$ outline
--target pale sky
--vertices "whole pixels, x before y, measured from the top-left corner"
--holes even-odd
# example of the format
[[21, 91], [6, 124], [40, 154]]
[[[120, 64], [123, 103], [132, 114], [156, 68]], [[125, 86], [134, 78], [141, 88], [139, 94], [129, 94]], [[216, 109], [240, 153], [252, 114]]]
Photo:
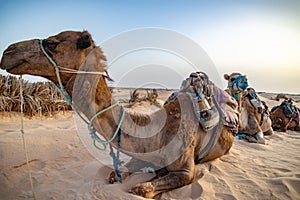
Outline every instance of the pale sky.
[[[154, 27], [171, 30], [186, 36], [202, 47], [215, 65], [220, 77], [210, 77], [214, 81], [222, 79], [224, 73], [239, 72], [247, 74], [250, 85], [258, 91], [290, 93], [300, 93], [300, 0], [252, 0], [248, 1], [220, 0], [205, 1], [197, 0], [124, 0], [117, 1], [111, 0], [62, 1], [55, 0], [49, 1], [33, 0], [23, 1], [11, 0], [1, 4], [0, 11], [0, 24], [1, 28], [0, 41], [0, 51], [1, 55], [9, 44], [19, 41], [36, 38], [45, 38], [65, 30], [88, 30], [92, 35], [95, 41], [99, 45], [110, 38], [123, 32], [146, 27]], [[146, 86], [148, 82], [156, 82], [165, 73], [161, 72], [156, 77], [150, 75], [136, 83], [134, 77], [129, 76], [131, 81], [122, 80], [122, 84], [141, 86], [144, 79]], [[156, 66], [147, 65], [135, 70], [136, 74], [144, 75], [158, 70]], [[166, 87], [179, 87], [181, 77], [174, 75], [174, 82], [166, 83]], [[110, 76], [115, 79], [119, 76], [112, 68]], [[226, 83], [222, 80], [224, 84], [219, 87], [225, 87]], [[186, 71], [188, 75], [190, 69]]]

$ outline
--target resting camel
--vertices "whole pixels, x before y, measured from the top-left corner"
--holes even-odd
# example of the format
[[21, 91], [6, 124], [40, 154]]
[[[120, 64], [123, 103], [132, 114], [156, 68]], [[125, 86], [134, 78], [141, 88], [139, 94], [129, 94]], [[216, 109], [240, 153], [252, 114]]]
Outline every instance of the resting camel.
[[228, 86], [226, 91], [238, 101], [240, 115], [239, 126], [239, 133], [247, 134], [246, 139], [251, 142], [255, 142], [263, 144], [266, 144], [266, 139], [265, 141], [264, 135], [273, 135], [272, 123], [269, 117], [269, 113], [268, 108], [265, 102], [261, 101], [253, 88], [248, 88], [248, 82], [247, 78], [240, 73], [233, 73], [229, 75], [224, 73], [224, 77], [228, 82]]
[[293, 104], [293, 100], [291, 99], [286, 99], [278, 106], [276, 106], [271, 109], [270, 117], [272, 121], [272, 126], [274, 130], [286, 132], [287, 129], [295, 131], [300, 131], [300, 126], [299, 122], [300, 114], [300, 109], [294, 105]]
[[[110, 145], [135, 159], [156, 165], [157, 176], [151, 180], [140, 183], [131, 188], [130, 192], [144, 197], [151, 198], [163, 192], [169, 191], [190, 184], [195, 178], [195, 164], [213, 160], [227, 153], [230, 149], [234, 140], [231, 127], [224, 125], [222, 108], [227, 106], [226, 99], [229, 95], [213, 85], [210, 107], [214, 108], [219, 119], [214, 127], [207, 129], [201, 125], [194, 109], [194, 99], [187, 93], [182, 93], [158, 110], [150, 115], [134, 114], [124, 111], [120, 105], [116, 104], [105, 80], [109, 77], [102, 61], [106, 60], [101, 49], [97, 47], [88, 32], [65, 31], [43, 40], [35, 39], [19, 42], [11, 45], [4, 51], [1, 61], [0, 67], [11, 74], [20, 75], [26, 74], [44, 77], [57, 85], [65, 95], [72, 99], [73, 104], [90, 120], [95, 117], [92, 125], [95, 130], [107, 140], [111, 140]], [[99, 72], [98, 74], [75, 74], [70, 72], [79, 72], [91, 70]], [[207, 109], [207, 105], [198, 100], [199, 110]], [[217, 138], [213, 142], [205, 136], [210, 135]], [[117, 137], [112, 136], [121, 124]], [[231, 107], [238, 107], [235, 102], [229, 102]], [[103, 113], [96, 116], [95, 111], [103, 111]], [[205, 96], [204, 90], [199, 96]], [[123, 116], [122, 124], [118, 121]], [[90, 92], [94, 92], [92, 96]]]
[[145, 95], [141, 95], [139, 91], [139, 87], [132, 92], [130, 93], [129, 106], [130, 107], [131, 107], [138, 103], [143, 102], [149, 102], [152, 106], [152, 104], [158, 107], [158, 108], [162, 107], [162, 100], [158, 98], [158, 93], [156, 89], [146, 90], [146, 94]]

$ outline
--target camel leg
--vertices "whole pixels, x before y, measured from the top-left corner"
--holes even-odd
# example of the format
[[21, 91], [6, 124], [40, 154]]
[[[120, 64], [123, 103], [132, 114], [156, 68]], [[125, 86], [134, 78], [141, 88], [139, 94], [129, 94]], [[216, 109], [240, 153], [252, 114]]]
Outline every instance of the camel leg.
[[167, 175], [159, 178], [153, 179], [150, 181], [138, 184], [132, 188], [129, 192], [144, 197], [148, 198], [152, 198], [157, 195], [163, 192], [169, 191], [189, 184], [194, 180], [195, 174], [194, 151], [194, 145], [191, 145], [186, 152], [184, 152], [182, 156], [176, 161], [170, 165], [166, 167], [168, 171]]
[[283, 130], [285, 131], [283, 132], [286, 132], [289, 126], [292, 121], [292, 117], [291, 117], [286, 125]]
[[259, 144], [267, 144], [267, 142], [265, 138], [264, 139], [264, 134], [262, 132], [258, 132], [256, 135], [257, 141]]

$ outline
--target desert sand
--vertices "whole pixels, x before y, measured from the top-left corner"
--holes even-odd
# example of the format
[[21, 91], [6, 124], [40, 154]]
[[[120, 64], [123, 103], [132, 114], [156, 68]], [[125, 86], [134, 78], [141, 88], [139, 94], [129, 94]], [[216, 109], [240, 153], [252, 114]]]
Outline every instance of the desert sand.
[[[36, 199], [117, 199], [126, 200], [145, 199], [128, 193], [129, 188], [139, 182], [148, 180], [154, 176], [152, 173], [141, 173], [133, 174], [121, 183], [109, 184], [107, 178], [112, 169], [110, 166], [104, 164], [93, 156], [83, 144], [78, 134], [78, 124], [75, 115], [72, 110], [49, 117], [42, 117], [24, 118], [24, 125], [25, 137], [29, 155], [31, 175], [32, 175]], [[242, 140], [235, 139], [233, 146], [228, 154], [213, 161], [197, 165], [197, 176], [195, 181], [189, 185], [160, 195], [156, 199], [202, 199], [206, 200], [217, 199], [281, 199], [300, 199], [300, 134], [291, 130], [285, 133], [279, 132], [267, 137], [268, 145], [255, 144]], [[25, 161], [20, 128], [20, 118], [19, 113], [0, 113], [0, 195], [0, 199], [33, 199], [28, 175], [28, 171]], [[156, 109], [148, 103], [135, 106], [135, 111], [151, 112]], [[270, 108], [280, 102], [271, 99], [272, 94], [262, 93], [262, 99], [266, 101]], [[126, 98], [127, 92], [117, 90], [114, 94], [118, 99]], [[169, 90], [163, 95], [160, 90], [159, 97], [165, 99], [169, 94]]]

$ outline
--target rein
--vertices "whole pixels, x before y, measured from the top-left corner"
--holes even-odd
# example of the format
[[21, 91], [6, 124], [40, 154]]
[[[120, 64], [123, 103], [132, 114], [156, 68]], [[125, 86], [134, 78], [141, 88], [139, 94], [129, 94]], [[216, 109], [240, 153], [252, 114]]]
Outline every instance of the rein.
[[[94, 114], [94, 115], [89, 121], [85, 119], [72, 102], [72, 100], [64, 88], [60, 76], [60, 68], [63, 69], [62, 72], [71, 73], [97, 74], [107, 76], [107, 72], [90, 72], [70, 69], [61, 67], [56, 64], [56, 63], [46, 51], [43, 46], [43, 42], [42, 38], [39, 42], [41, 50], [54, 67], [55, 69], [56, 76], [58, 81], [58, 85], [59, 86], [55, 85], [57, 89], [58, 89], [67, 103], [84, 122], [88, 125], [88, 129], [90, 134], [93, 141], [94, 146], [98, 149], [104, 151], [106, 148], [107, 144], [109, 144], [115, 139], [118, 134], [117, 152], [117, 156], [116, 157], [111, 146], [110, 144], [110, 153], [110, 154], [113, 159], [115, 171], [118, 177], [119, 182], [122, 182], [122, 178], [119, 171], [118, 166], [121, 166], [122, 163], [119, 158], [121, 141], [121, 127], [124, 117], [124, 110], [123, 106], [121, 106], [120, 117], [118, 125], [113, 135], [110, 139], [106, 140], [102, 140], [97, 134], [92, 124], [95, 119], [96, 118], [103, 113], [113, 108], [118, 105], [118, 101], [108, 107], [101, 110]], [[97, 146], [97, 142], [101, 144], [103, 146], [101, 147]]]

